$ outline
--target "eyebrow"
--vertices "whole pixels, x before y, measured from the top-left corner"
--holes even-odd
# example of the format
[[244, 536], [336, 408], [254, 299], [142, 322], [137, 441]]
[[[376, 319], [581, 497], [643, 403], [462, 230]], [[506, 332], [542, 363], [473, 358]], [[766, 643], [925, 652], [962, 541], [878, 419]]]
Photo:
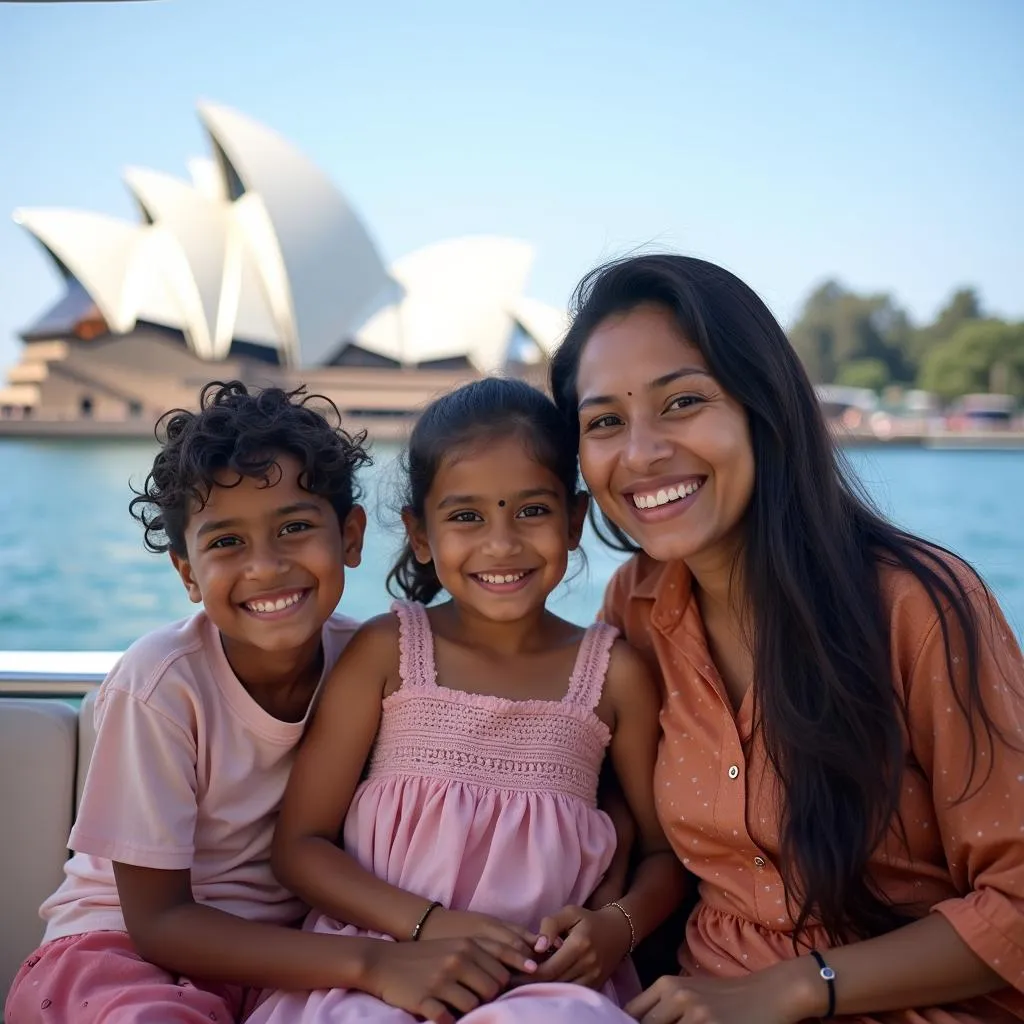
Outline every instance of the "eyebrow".
[[[682, 367], [654, 379], [646, 384], [647, 390], [651, 391], [659, 389], [682, 378], [695, 375], [711, 377], [709, 370], [698, 367]], [[609, 395], [586, 396], [578, 405], [578, 412], [589, 406], [611, 404], [615, 396]]]
[[[487, 499], [479, 495], [449, 495], [438, 503], [437, 508], [441, 509], [461, 505], [472, 505], [485, 503]], [[513, 496], [514, 500], [519, 501], [540, 497], [560, 498], [559, 492], [550, 488], [537, 488], [520, 491]]]
[[[302, 501], [278, 508], [271, 513], [269, 518], [281, 518], [301, 512], [322, 512], [322, 508], [318, 503]], [[236, 528], [244, 521], [236, 518], [205, 522], [197, 530], [197, 538], [220, 530]]]

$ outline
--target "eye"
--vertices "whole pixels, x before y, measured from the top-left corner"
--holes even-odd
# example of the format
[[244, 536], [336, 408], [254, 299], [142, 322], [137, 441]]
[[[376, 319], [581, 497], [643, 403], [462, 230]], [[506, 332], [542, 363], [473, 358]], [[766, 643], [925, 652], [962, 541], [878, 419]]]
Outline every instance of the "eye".
[[682, 395], [669, 400], [666, 407], [666, 411], [682, 411], [704, 402], [703, 398], [693, 395]]
[[280, 533], [283, 535], [295, 534], [305, 532], [312, 529], [312, 524], [300, 521], [286, 523], [281, 529]]
[[225, 536], [214, 539], [208, 546], [208, 550], [224, 549], [242, 544], [240, 540], [237, 536]]
[[532, 504], [524, 507], [517, 512], [517, 518], [533, 518], [543, 516], [550, 514], [550, 510], [547, 506], [540, 504]]
[[606, 413], [595, 418], [585, 425], [585, 432], [589, 432], [595, 430], [604, 429], [618, 425], [622, 422], [621, 418], [615, 414], [610, 413]]
[[464, 510], [456, 512], [449, 516], [448, 521], [462, 523], [477, 522], [482, 521], [482, 517], [477, 512], [469, 510]]

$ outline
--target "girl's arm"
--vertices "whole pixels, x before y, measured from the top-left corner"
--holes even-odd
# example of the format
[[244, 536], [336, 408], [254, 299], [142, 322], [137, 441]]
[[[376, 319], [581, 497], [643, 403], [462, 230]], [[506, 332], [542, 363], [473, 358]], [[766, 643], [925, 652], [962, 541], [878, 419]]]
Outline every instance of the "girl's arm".
[[623, 642], [617, 642], [612, 650], [602, 701], [607, 701], [614, 719], [610, 756], [637, 830], [639, 858], [628, 892], [613, 904], [592, 912], [567, 907], [540, 926], [546, 937], [569, 931], [563, 945], [535, 974], [533, 980], [561, 980], [599, 986], [638, 942], [650, 935], [681, 903], [685, 889], [685, 873], [663, 833], [655, 811], [653, 778], [660, 736], [659, 715], [660, 697], [652, 675], [640, 657]]
[[[372, 874], [336, 844], [377, 733], [386, 687], [398, 678], [398, 624], [390, 614], [368, 622], [351, 641], [326, 682], [310, 726], [299, 749], [285, 793], [273, 843], [272, 867], [280, 882], [313, 907], [342, 922], [404, 940], [409, 940], [429, 909], [433, 895], [409, 893]], [[432, 911], [419, 933], [423, 938], [468, 936], [484, 941], [498, 958], [519, 970], [531, 970], [528, 959], [537, 937], [525, 929], [478, 914], [452, 912], [442, 908]]]

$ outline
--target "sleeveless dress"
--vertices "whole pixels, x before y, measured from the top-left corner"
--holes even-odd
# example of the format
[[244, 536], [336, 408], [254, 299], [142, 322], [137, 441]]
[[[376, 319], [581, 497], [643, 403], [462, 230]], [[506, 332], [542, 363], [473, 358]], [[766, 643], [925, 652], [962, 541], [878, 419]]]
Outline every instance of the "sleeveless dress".
[[[400, 688], [383, 700], [379, 729], [366, 776], [354, 795], [344, 826], [344, 847], [363, 867], [392, 884], [454, 909], [480, 912], [536, 929], [544, 917], [568, 904], [583, 904], [598, 884], [613, 855], [616, 839], [612, 822], [596, 805], [598, 777], [611, 731], [595, 714], [617, 629], [601, 623], [591, 626], [583, 637], [564, 699], [519, 701], [449, 689], [437, 683], [431, 630], [424, 605], [395, 601], [400, 631]], [[630, 1020], [617, 1006], [640, 990], [628, 959], [601, 993], [571, 984], [535, 984], [515, 989], [461, 1017], [462, 1024], [518, 1024], [547, 1021], [625, 1024]], [[248, 1019], [251, 1024], [412, 1024], [417, 1018], [362, 992], [335, 989], [310, 992], [274, 992]], [[313, 911], [304, 927], [337, 936], [368, 934]]]

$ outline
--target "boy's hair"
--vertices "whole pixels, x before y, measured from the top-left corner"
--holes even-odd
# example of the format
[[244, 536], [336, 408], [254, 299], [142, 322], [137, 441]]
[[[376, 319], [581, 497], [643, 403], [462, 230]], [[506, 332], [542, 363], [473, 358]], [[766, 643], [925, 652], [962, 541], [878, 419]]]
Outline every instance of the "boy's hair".
[[[157, 423], [156, 434], [161, 446], [141, 491], [130, 501], [130, 514], [145, 527], [145, 546], [155, 553], [172, 552], [181, 557], [187, 556], [184, 533], [191, 514], [204, 506], [219, 474], [227, 472], [272, 483], [280, 476], [274, 465], [281, 454], [294, 456], [300, 463], [299, 485], [330, 502], [342, 524], [359, 496], [355, 472], [372, 461], [365, 446], [366, 434], [349, 435], [341, 426], [341, 415], [335, 404], [322, 395], [309, 395], [303, 385], [289, 392], [277, 387], [250, 390], [243, 382], [212, 381], [201, 389], [198, 412], [176, 408], [164, 414]], [[313, 401], [325, 407], [322, 411], [312, 406]], [[337, 422], [333, 426], [326, 414]]]
[[[405, 492], [402, 504], [422, 523], [426, 496], [443, 461], [509, 438], [520, 440], [537, 462], [552, 472], [561, 481], [569, 501], [579, 492], [575, 434], [568, 430], [555, 404], [547, 395], [521, 380], [511, 378], [485, 377], [457, 388], [432, 402], [421, 414], [411, 434], [405, 458]], [[416, 559], [411, 544], [407, 542], [386, 580], [389, 593], [427, 604], [442, 590], [433, 562], [422, 564]]]

